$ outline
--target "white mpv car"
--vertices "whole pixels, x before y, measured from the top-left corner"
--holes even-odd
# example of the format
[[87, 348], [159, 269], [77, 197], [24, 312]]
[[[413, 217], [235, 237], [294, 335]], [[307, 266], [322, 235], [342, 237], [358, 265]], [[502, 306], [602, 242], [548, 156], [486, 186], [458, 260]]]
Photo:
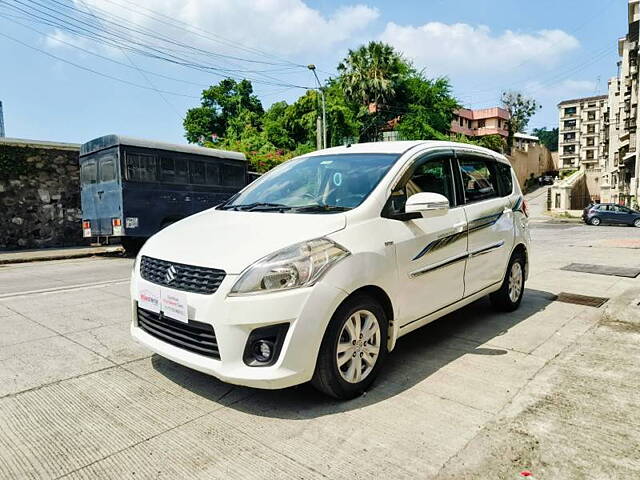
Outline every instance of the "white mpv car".
[[149, 239], [136, 259], [131, 285], [133, 309], [132, 337], [166, 358], [230, 383], [274, 390], [310, 381], [320, 390], [337, 398], [352, 398], [369, 388], [398, 338], [487, 294], [498, 311], [513, 311], [521, 302], [528, 269], [529, 236], [526, 206], [515, 175], [505, 157], [483, 148], [448, 142], [421, 141], [362, 144], [324, 150], [292, 159], [259, 178], [222, 205], [175, 223]]

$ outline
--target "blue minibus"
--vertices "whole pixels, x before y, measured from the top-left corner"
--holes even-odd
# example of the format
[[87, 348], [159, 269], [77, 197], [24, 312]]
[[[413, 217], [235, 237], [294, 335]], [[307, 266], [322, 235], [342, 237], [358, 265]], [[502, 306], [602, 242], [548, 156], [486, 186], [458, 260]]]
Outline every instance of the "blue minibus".
[[212, 207], [223, 202], [256, 177], [248, 171], [246, 158], [242, 153], [212, 149], [190, 145], [179, 145], [115, 135], [107, 135], [90, 141], [80, 146], [80, 177], [83, 237], [109, 243], [115, 237], [119, 238], [125, 249], [135, 251], [146, 239], [166, 226], [190, 215]]

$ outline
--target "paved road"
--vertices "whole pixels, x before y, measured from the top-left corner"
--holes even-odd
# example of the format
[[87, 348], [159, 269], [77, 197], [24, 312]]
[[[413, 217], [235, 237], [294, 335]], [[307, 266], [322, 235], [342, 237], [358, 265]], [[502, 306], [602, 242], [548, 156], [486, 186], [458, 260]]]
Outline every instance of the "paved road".
[[639, 257], [637, 249], [611, 247], [607, 242], [640, 240], [640, 229], [537, 223], [532, 229], [534, 248], [530, 282], [521, 309], [511, 314], [494, 314], [485, 299], [401, 339], [374, 389], [354, 401], [341, 403], [322, 397], [307, 385], [280, 391], [264, 391], [233, 387], [152, 354], [130, 340], [128, 330], [130, 310], [127, 282], [132, 260], [116, 258], [97, 258], [0, 267], [0, 398], [0, 478], [165, 478], [169, 479], [320, 478], [429, 478], [438, 472], [484, 429], [522, 399], [547, 365], [596, 323], [600, 310], [554, 301], [554, 295], [563, 292], [613, 297], [639, 284], [639, 280], [561, 271], [562, 266], [575, 261], [627, 266]]

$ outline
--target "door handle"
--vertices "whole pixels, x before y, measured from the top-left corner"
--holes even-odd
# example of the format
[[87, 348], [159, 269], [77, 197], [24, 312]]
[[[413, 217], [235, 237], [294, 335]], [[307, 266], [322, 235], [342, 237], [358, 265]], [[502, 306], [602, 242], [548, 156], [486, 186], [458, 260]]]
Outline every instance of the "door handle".
[[456, 231], [457, 231], [462, 228], [463, 230], [466, 226], [467, 227], [468, 224], [465, 220], [464, 222], [460, 222], [453, 225], [453, 229]]

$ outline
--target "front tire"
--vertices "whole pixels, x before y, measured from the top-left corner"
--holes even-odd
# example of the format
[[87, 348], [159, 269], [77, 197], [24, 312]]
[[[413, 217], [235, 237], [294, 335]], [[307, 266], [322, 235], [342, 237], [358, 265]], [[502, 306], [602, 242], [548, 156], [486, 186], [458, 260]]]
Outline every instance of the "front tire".
[[589, 223], [593, 226], [599, 226], [601, 224], [601, 220], [597, 217], [593, 217], [590, 221]]
[[637, 228], [640, 228], [640, 218], [636, 219], [633, 223], [633, 226]]
[[359, 396], [369, 388], [375, 379], [386, 357], [387, 351], [386, 345], [387, 341], [388, 321], [384, 310], [377, 301], [366, 295], [358, 295], [346, 300], [337, 310], [328, 325], [321, 345], [312, 384], [315, 388], [328, 395], [340, 399], [350, 399]]
[[525, 272], [526, 264], [524, 255], [521, 253], [514, 253], [509, 263], [506, 274], [500, 289], [490, 295], [490, 299], [493, 306], [496, 310], [504, 312], [511, 312], [516, 310], [520, 305], [524, 293], [525, 279]]

